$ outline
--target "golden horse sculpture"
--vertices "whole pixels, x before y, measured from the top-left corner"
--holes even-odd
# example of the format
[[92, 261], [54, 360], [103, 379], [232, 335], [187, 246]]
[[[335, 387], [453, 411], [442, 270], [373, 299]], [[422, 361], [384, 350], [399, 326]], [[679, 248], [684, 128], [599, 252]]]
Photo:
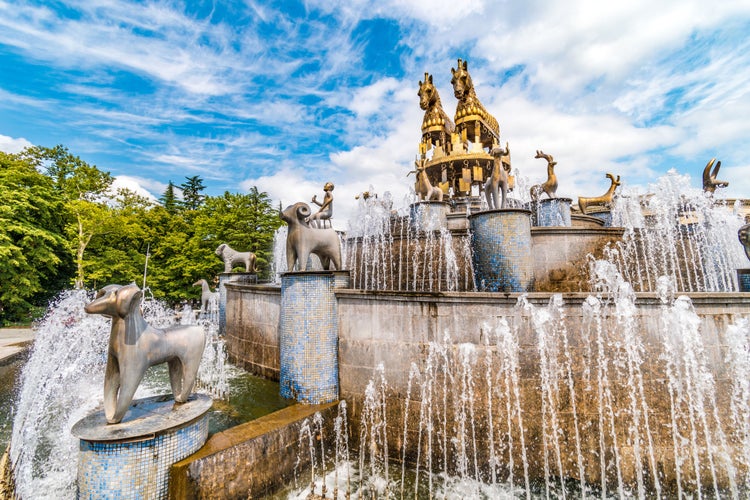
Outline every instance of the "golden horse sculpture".
[[[703, 192], [714, 193], [716, 188], [724, 188], [730, 184], [726, 181], [721, 181], [716, 179], [721, 165], [721, 161], [716, 161], [716, 158], [712, 158], [705, 167], [703, 173]], [[716, 165], [711, 172], [711, 169], [715, 162], [716, 162]]]
[[469, 140], [491, 149], [494, 145], [499, 143], [500, 130], [497, 120], [484, 107], [477, 97], [471, 77], [468, 71], [468, 63], [459, 58], [456, 70], [451, 68], [452, 76], [451, 83], [454, 90], [454, 95], [459, 101], [456, 109], [455, 118], [456, 131], [460, 134], [463, 141]]
[[606, 193], [598, 197], [579, 197], [578, 202], [579, 208], [583, 215], [587, 214], [587, 208], [594, 206], [602, 206], [607, 208], [611, 208], [611, 206], [616, 188], [621, 184], [619, 174], [615, 180], [615, 176], [607, 172], [606, 177], [610, 179], [611, 183]]
[[432, 145], [441, 146], [446, 154], [449, 153], [450, 142], [450, 138], [455, 129], [455, 125], [443, 108], [437, 88], [433, 84], [433, 77], [429, 73], [425, 72], [425, 82], [419, 81], [419, 89], [417, 94], [420, 99], [420, 108], [425, 110], [422, 125], [422, 142], [427, 145], [427, 150]]

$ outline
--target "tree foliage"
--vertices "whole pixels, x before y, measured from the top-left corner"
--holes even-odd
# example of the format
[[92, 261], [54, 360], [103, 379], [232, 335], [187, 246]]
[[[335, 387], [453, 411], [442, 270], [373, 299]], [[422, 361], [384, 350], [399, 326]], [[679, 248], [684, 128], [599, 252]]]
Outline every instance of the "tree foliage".
[[205, 187], [200, 176], [188, 177], [181, 187], [184, 199], [179, 204], [175, 194], [175, 186], [170, 182], [159, 204], [127, 190], [111, 191], [112, 176], [72, 154], [62, 145], [53, 148], [31, 147], [16, 156], [0, 152], [0, 323], [23, 319], [34, 306], [43, 305], [52, 296], [71, 285], [94, 289], [112, 283], [135, 283], [142, 287], [145, 273], [146, 284], [155, 296], [175, 304], [185, 300], [198, 300], [201, 290], [192, 284], [202, 278], [212, 283], [223, 270], [223, 263], [214, 251], [219, 244], [226, 243], [238, 250], [255, 252], [261, 279], [268, 277], [274, 234], [281, 222], [269, 196], [253, 187], [248, 193], [228, 193], [214, 197], [202, 195]]

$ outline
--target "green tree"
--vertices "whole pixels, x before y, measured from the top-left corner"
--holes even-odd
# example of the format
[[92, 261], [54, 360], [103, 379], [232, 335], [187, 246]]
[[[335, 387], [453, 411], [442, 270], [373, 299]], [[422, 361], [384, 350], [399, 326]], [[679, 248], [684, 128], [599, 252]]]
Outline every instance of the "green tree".
[[175, 192], [175, 187], [172, 181], [170, 180], [167, 187], [162, 195], [163, 196], [158, 199], [167, 212], [171, 214], [175, 214], [179, 208], [179, 204]]
[[[258, 267], [262, 278], [267, 278], [269, 274], [268, 264], [272, 257], [274, 233], [282, 223], [268, 193], [260, 192], [254, 185], [247, 194], [235, 194], [226, 192], [221, 196], [207, 198], [204, 206], [198, 213], [195, 219], [195, 230], [208, 250], [214, 251], [219, 244], [225, 243], [239, 251], [251, 251], [256, 254]], [[216, 269], [220, 272], [222, 268], [221, 262], [217, 260]]]
[[205, 189], [202, 179], [198, 176], [193, 176], [189, 177], [186, 177], [186, 182], [180, 185], [183, 195], [182, 205], [187, 210], [196, 210], [204, 204], [205, 197], [202, 193]]
[[111, 175], [71, 154], [66, 147], [59, 145], [52, 148], [35, 146], [24, 151], [24, 157], [45, 170], [53, 180], [56, 189], [63, 200], [69, 219], [66, 224], [66, 232], [70, 248], [74, 255], [76, 266], [75, 287], [80, 288], [84, 287], [85, 269], [84, 253], [91, 239], [103, 226], [110, 214], [106, 202], [106, 194], [113, 180]]
[[62, 200], [54, 188], [52, 180], [39, 172], [36, 167], [36, 162], [22, 154], [16, 155], [0, 152], [0, 323], [20, 320], [26, 317], [33, 306], [42, 304], [57, 291], [59, 277], [70, 271], [70, 261], [65, 250], [65, 240], [63, 236]]

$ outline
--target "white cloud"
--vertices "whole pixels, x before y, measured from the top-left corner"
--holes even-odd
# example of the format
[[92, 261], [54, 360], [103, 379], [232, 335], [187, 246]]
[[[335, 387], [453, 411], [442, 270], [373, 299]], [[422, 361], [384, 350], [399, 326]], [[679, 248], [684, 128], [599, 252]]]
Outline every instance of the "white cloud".
[[[122, 175], [115, 176], [110, 189], [115, 192], [120, 189], [126, 189], [131, 191], [140, 196], [147, 198], [152, 201], [157, 201], [157, 197], [149, 190], [142, 185], [147, 185], [153, 189], [159, 186], [158, 184], [146, 179], [144, 179]], [[164, 189], [167, 187], [164, 184]]]
[[19, 153], [24, 149], [28, 147], [32, 147], [34, 145], [25, 138], [14, 138], [0, 134], [0, 151], [12, 154]]

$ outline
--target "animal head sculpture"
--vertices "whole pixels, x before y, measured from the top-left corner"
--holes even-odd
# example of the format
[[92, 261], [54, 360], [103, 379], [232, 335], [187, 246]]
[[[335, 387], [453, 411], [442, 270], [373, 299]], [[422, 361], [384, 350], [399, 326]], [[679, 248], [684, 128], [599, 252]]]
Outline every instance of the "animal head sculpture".
[[429, 73], [425, 72], [425, 82], [419, 81], [419, 89], [417, 94], [420, 99], [420, 108], [423, 110], [429, 110], [439, 99], [439, 95], [433, 83], [433, 77]]
[[[705, 167], [703, 173], [703, 191], [710, 193], [714, 193], [716, 188], [722, 188], [727, 187], [729, 183], [726, 181], [721, 181], [716, 179], [721, 165], [721, 161], [717, 162], [715, 158], [712, 158]], [[712, 171], [711, 169], [715, 162], [716, 164]]]
[[468, 67], [467, 62], [459, 58], [457, 65], [457, 69], [451, 68], [452, 77], [451, 82], [454, 89], [454, 96], [460, 101], [465, 99], [470, 95], [473, 90], [473, 83], [470, 75], [468, 71]]

